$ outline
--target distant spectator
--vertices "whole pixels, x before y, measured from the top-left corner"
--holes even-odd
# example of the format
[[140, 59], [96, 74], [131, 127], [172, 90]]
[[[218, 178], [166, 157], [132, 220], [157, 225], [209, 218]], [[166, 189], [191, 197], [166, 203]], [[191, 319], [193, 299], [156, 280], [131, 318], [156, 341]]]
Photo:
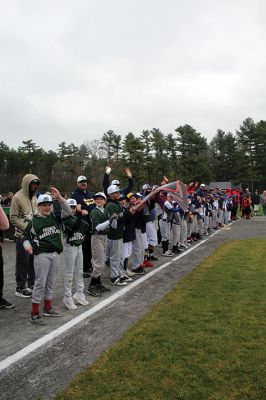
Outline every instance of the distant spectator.
[[259, 211], [259, 207], [261, 198], [259, 194], [259, 191], [256, 189], [254, 194], [252, 196], [252, 204], [254, 212], [254, 215], [257, 216]]
[[263, 213], [265, 217], [266, 215], [266, 190], [264, 190], [261, 196], [261, 202], [263, 209]]
[[13, 192], [9, 192], [6, 197], [2, 200], [2, 205], [6, 207], [6, 206], [10, 206], [11, 204], [12, 199], [14, 195]]

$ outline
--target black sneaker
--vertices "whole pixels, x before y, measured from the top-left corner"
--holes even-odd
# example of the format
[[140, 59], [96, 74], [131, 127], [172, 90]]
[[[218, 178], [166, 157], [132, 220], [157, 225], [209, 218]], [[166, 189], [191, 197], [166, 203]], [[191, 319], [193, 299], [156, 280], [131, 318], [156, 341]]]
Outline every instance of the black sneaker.
[[101, 283], [99, 283], [96, 285], [99, 291], [100, 290], [102, 292], [107, 292], [111, 291], [111, 289], [107, 287], [100, 282]]
[[10, 303], [6, 300], [3, 298], [1, 299], [0, 300], [0, 309], [12, 309], [16, 306], [15, 305]]
[[45, 325], [45, 321], [44, 323], [42, 316], [41, 318], [40, 314], [34, 314], [36, 315], [31, 315], [30, 322], [35, 325], [38, 326]]
[[48, 310], [43, 309], [42, 315], [46, 317], [61, 317], [63, 316], [52, 308], [51, 308]]
[[120, 280], [123, 282], [131, 282], [133, 279], [130, 277], [123, 275], [125, 276], [120, 277]]
[[15, 293], [15, 294], [17, 297], [26, 298], [31, 298], [32, 294], [29, 292], [27, 288], [23, 288], [21, 289], [17, 289]]
[[89, 278], [91, 276], [90, 272], [86, 272], [88, 271], [84, 272], [83, 273], [83, 278]]
[[148, 258], [149, 261], [158, 261], [159, 259], [153, 255], [150, 255]]
[[132, 272], [137, 275], [141, 275], [146, 273], [145, 272], [144, 268], [140, 267], [136, 268], [138, 269], [132, 269]]
[[89, 286], [87, 290], [87, 291], [91, 296], [96, 297], [100, 297], [102, 296], [102, 292], [99, 288], [98, 285], [89, 285]]
[[127, 282], [123, 281], [122, 281], [120, 277], [114, 277], [116, 278], [111, 278], [111, 283], [112, 285], [121, 286], [126, 286], [127, 284]]

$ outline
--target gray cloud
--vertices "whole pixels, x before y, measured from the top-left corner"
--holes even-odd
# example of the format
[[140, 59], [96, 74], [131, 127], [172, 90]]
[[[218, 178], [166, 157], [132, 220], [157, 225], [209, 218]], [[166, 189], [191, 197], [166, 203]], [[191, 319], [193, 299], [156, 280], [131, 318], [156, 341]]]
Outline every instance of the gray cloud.
[[234, 0], [216, 1], [146, 0], [131, 2], [120, 0], [78, 0], [74, 2], [69, 0], [39, 2], [26, 0], [22, 2], [14, 1], [2, 3], [0, 19], [0, 120], [1, 140], [11, 147], [18, 147], [25, 139], [31, 139], [46, 149], [55, 149], [61, 141], [80, 143], [100, 137], [106, 130], [113, 129], [123, 135], [130, 131], [139, 135], [143, 129], [159, 128], [165, 133], [173, 132], [177, 126], [189, 123], [210, 140], [218, 128], [233, 132], [245, 118], [250, 116], [256, 120], [265, 119], [266, 100], [264, 95], [266, 87], [264, 76], [266, 67], [265, 46], [266, 29], [265, 22], [266, 7], [264, 1]]

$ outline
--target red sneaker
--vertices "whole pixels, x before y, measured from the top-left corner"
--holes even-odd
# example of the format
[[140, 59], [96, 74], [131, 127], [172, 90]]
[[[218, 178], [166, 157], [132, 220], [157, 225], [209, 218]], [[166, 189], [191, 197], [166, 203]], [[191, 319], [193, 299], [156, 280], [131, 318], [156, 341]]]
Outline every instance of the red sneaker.
[[144, 260], [143, 265], [145, 267], [152, 267], [155, 265], [152, 263], [148, 260]]

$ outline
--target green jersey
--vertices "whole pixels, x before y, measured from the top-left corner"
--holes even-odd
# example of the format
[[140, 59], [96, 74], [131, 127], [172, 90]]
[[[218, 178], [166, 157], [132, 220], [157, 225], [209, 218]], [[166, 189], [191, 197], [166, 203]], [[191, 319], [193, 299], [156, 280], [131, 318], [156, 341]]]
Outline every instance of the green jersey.
[[63, 220], [63, 223], [64, 235], [66, 238], [67, 242], [71, 245], [77, 246], [81, 245], [84, 241], [86, 233], [90, 232], [90, 225], [86, 222], [83, 220], [81, 216], [72, 215]]
[[38, 215], [34, 215], [32, 219], [28, 224], [25, 230], [24, 236], [25, 240], [29, 240], [31, 242], [33, 249], [33, 254], [37, 255], [41, 253], [48, 253], [57, 252], [59, 255], [62, 251], [63, 247], [61, 235], [61, 226], [60, 222], [52, 212], [49, 216], [45, 217]]
[[108, 234], [108, 238], [112, 240], [122, 239], [123, 238], [124, 228], [124, 212], [125, 212], [124, 208], [120, 206], [119, 202], [111, 200], [107, 204], [105, 209], [108, 212], [109, 218], [114, 214], [120, 215], [117, 221], [117, 229], [113, 229], [110, 225], [110, 229]]
[[[98, 225], [103, 223], [109, 220], [109, 216], [108, 212], [105, 208], [101, 208], [97, 207], [92, 210], [90, 215], [91, 223], [91, 232], [92, 234], [97, 232], [96, 228], [97, 226]], [[106, 235], [109, 231], [109, 226], [105, 228], [98, 233]]]

